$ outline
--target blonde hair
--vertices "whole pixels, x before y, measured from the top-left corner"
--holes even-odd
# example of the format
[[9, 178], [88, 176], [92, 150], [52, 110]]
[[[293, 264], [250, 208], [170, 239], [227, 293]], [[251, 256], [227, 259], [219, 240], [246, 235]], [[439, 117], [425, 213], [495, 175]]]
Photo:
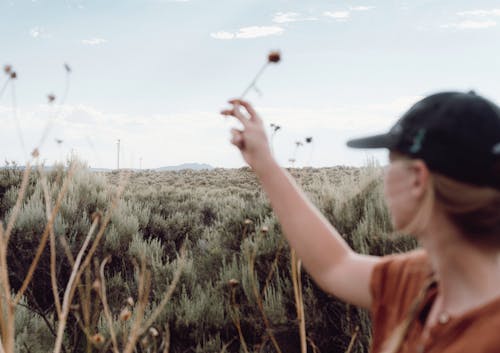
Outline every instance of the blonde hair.
[[[417, 232], [428, 224], [432, 216], [434, 204], [438, 203], [452, 222], [460, 229], [464, 237], [472, 244], [500, 248], [500, 190], [494, 188], [471, 185], [450, 178], [437, 173], [431, 173], [428, 186], [417, 211], [411, 221], [399, 231], [410, 234]], [[423, 287], [419, 294], [410, 307], [408, 313], [403, 322], [398, 325], [391, 336], [385, 341], [381, 353], [398, 353], [416, 317], [427, 292], [435, 279], [430, 279]]]

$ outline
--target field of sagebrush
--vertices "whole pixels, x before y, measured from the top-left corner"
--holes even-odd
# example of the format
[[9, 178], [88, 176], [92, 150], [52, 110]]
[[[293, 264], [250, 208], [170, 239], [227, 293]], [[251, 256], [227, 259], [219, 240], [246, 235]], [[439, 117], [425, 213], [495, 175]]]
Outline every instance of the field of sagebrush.
[[[68, 168], [58, 167], [49, 171], [37, 170], [30, 174], [21, 206], [11, 233], [6, 253], [11, 291], [14, 297], [23, 285], [49, 219], [47, 209], [53, 208], [61, 194], [59, 210], [53, 222], [49, 245], [43, 247], [40, 259], [15, 311], [15, 351], [20, 352], [51, 352], [59, 335], [62, 352], [245, 352], [301, 352], [298, 312], [303, 309], [308, 352], [367, 353], [370, 339], [370, 321], [366, 312], [340, 302], [317, 288], [306, 272], [292, 272], [291, 252], [282, 235], [280, 227], [252, 171], [246, 168], [234, 170], [218, 169], [208, 171], [92, 173], [82, 165], [77, 165], [68, 179]], [[342, 167], [290, 170], [314, 203], [356, 251], [379, 255], [407, 250], [416, 246], [409, 238], [393, 237], [387, 212], [381, 194], [380, 167], [370, 166], [362, 169]], [[20, 192], [23, 170], [10, 165], [0, 171], [0, 216], [4, 224], [8, 224]], [[75, 281], [73, 299], [67, 300], [65, 292], [81, 251], [84, 260]], [[7, 315], [3, 308], [1, 317], [2, 339], [6, 339]], [[89, 231], [94, 225], [102, 231], [102, 237]], [[92, 246], [84, 247], [86, 239], [91, 238]], [[61, 196], [64, 182], [68, 184], [66, 192]], [[119, 187], [125, 187], [114, 202]]]

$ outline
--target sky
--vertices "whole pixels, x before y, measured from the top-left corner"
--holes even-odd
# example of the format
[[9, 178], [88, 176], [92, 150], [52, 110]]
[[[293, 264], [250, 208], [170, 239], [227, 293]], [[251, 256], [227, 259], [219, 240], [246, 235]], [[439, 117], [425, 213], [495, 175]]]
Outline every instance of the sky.
[[[386, 151], [351, 150], [344, 146], [348, 139], [386, 131], [416, 101], [429, 94], [445, 90], [474, 91], [496, 102], [500, 102], [500, 1], [478, 0], [377, 0], [104, 0], [0, 0], [0, 66], [11, 65], [19, 77], [9, 83], [2, 69], [0, 76], [0, 158], [24, 164], [35, 146], [40, 146], [40, 158], [48, 164], [64, 160], [73, 153], [93, 167], [117, 168], [117, 139], [120, 143], [120, 168], [154, 168], [185, 163], [207, 163], [214, 167], [235, 168], [245, 165], [237, 149], [229, 143], [229, 129], [240, 124], [218, 114], [230, 98], [239, 97], [265, 63], [270, 50], [280, 50], [282, 59], [280, 63], [268, 66], [246, 99], [253, 103], [271, 135], [271, 123], [282, 127], [273, 138], [274, 155], [282, 166], [304, 166], [323, 167], [341, 165], [359, 166], [374, 158], [384, 165], [387, 159]], [[54, 103], [48, 103], [47, 94], [55, 95]], [[70, 75], [64, 70], [65, 62], [72, 68]], [[304, 143], [305, 137], [313, 137], [313, 144]], [[297, 148], [297, 140], [305, 144]]]

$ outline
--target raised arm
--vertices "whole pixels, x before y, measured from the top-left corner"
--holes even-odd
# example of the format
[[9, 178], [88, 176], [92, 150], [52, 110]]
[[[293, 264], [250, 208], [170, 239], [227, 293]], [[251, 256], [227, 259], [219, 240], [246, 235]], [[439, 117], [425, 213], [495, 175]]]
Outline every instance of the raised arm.
[[[342, 238], [336, 230], [306, 197], [289, 174], [277, 164], [271, 154], [263, 123], [261, 119], [249, 103], [238, 100], [232, 100], [232, 109], [222, 111], [223, 115], [235, 116], [244, 126], [243, 130], [232, 129], [233, 138], [231, 142], [239, 148], [245, 160], [255, 172], [268, 196], [290, 246], [295, 250], [307, 270], [319, 286], [324, 290], [349, 303], [368, 308], [371, 304], [371, 297], [369, 286], [373, 268], [379, 261], [379, 257], [356, 254]], [[244, 107], [248, 114], [248, 118], [240, 110], [240, 106]]]

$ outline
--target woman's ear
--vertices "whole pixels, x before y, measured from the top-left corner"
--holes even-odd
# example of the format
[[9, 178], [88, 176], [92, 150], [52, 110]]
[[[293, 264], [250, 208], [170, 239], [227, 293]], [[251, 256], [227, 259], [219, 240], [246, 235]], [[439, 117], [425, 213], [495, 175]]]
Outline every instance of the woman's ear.
[[423, 160], [418, 159], [412, 161], [411, 165], [412, 177], [412, 184], [411, 186], [412, 194], [417, 197], [422, 197], [425, 193], [428, 187], [428, 183], [430, 182], [430, 172], [426, 164]]

